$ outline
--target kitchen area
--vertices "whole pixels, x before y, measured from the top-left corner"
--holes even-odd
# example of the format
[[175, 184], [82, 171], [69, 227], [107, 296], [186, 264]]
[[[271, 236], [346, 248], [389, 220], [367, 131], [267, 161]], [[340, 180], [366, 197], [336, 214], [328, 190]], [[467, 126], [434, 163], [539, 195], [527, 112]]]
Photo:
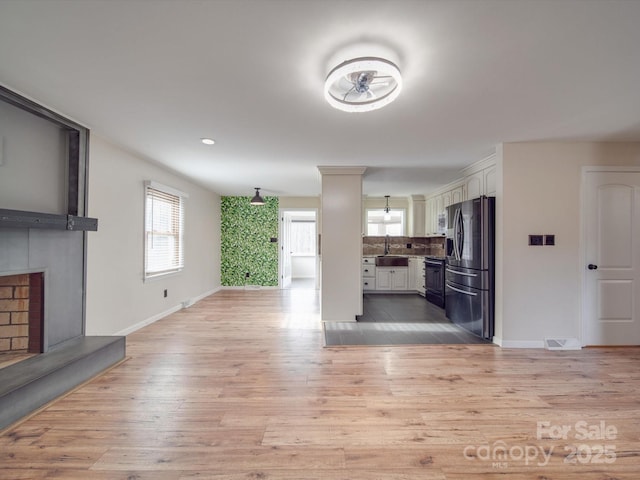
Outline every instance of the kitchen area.
[[478, 164], [460, 180], [445, 187], [443, 191], [428, 197], [416, 194], [404, 199], [387, 195], [382, 199], [365, 199], [363, 204], [362, 273], [363, 312], [355, 321], [325, 326], [327, 345], [448, 344], [492, 343], [494, 316], [494, 272], [495, 191], [492, 191], [495, 169], [489, 160]]

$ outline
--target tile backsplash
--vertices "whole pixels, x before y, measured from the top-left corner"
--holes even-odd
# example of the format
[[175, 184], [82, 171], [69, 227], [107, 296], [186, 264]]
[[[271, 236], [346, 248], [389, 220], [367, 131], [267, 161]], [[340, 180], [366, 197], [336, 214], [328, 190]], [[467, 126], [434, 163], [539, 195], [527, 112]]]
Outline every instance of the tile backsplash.
[[[444, 256], [445, 252], [444, 245], [445, 241], [445, 237], [415, 237], [393, 236], [389, 238], [389, 254], [402, 255], [427, 255]], [[365, 236], [363, 239], [363, 255], [380, 255], [384, 254], [385, 240], [385, 236]]]

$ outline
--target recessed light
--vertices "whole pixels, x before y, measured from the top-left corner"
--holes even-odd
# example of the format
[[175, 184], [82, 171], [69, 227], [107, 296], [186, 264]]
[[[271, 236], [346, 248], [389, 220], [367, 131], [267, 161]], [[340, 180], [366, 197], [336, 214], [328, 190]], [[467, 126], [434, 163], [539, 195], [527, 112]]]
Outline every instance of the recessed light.
[[201, 138], [201, 142], [204, 144], [208, 145], [212, 145], [216, 142], [213, 139], [209, 138]]

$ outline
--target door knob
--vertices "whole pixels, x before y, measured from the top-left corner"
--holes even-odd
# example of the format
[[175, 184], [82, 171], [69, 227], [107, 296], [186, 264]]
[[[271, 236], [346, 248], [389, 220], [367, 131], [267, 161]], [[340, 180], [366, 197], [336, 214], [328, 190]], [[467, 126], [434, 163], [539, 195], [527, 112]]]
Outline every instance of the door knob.
[[589, 264], [588, 267], [589, 270], [597, 270], [598, 266], [594, 264]]

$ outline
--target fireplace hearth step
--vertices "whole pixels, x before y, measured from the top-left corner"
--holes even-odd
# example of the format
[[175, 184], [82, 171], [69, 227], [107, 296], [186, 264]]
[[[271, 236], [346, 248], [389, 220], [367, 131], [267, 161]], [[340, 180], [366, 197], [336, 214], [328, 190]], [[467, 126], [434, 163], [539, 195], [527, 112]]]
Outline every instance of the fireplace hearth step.
[[69, 340], [47, 352], [6, 367], [0, 370], [0, 431], [25, 416], [124, 359], [126, 337], [112, 336], [86, 336]]

